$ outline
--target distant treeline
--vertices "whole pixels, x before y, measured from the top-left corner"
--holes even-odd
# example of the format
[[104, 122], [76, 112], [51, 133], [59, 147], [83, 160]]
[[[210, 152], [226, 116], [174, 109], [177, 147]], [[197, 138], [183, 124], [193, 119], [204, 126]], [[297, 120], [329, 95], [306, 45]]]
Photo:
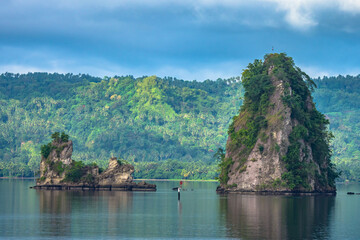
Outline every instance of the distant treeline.
[[[131, 76], [97, 78], [87, 75], [37, 73], [21, 74], [4, 73], [0, 77], [0, 176], [33, 176], [39, 168], [40, 158], [40, 146], [49, 141], [50, 133], [66, 131], [74, 142], [73, 158], [88, 163], [95, 162], [105, 168], [110, 156], [117, 156], [123, 158], [135, 165], [135, 178], [166, 178], [211, 179], [217, 176], [217, 162], [213, 156], [219, 147], [224, 147], [228, 135], [227, 130], [232, 117], [237, 114], [242, 102], [243, 89], [239, 78], [221, 79], [214, 81], [207, 80], [203, 82], [178, 80], [174, 78], [159, 78], [154, 76], [135, 78]], [[343, 172], [343, 179], [359, 180], [360, 174], [359, 130], [360, 77], [340, 77], [332, 78], [314, 79], [319, 88], [315, 90], [314, 97], [317, 107], [329, 117], [331, 122], [331, 129], [335, 135], [333, 160]]]
[[360, 75], [355, 76], [349, 76], [327, 77], [315, 79], [315, 82], [318, 87], [313, 94], [318, 110], [324, 113], [330, 120], [330, 129], [333, 133], [335, 137], [332, 142], [333, 150], [332, 160], [336, 165], [338, 169], [342, 171], [341, 180], [360, 181]]

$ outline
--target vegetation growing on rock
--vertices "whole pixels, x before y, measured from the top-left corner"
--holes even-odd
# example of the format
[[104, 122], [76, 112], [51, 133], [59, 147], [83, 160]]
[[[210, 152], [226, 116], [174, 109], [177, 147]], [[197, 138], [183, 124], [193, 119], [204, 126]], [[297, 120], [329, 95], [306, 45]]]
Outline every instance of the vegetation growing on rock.
[[106, 184], [108, 185], [125, 183], [126, 182], [132, 182], [132, 173], [134, 172], [134, 168], [124, 159], [117, 160], [117, 158], [111, 158], [109, 164], [108, 168], [104, 171], [98, 167], [96, 163], [86, 165], [81, 161], [75, 161], [71, 159], [73, 148], [73, 143], [69, 140], [69, 136], [63, 132], [61, 133], [56, 132], [51, 135], [52, 141], [49, 143], [41, 147], [42, 156], [40, 166], [40, 176], [37, 180], [37, 185], [56, 184], [62, 185], [73, 184], [102, 185]]
[[[264, 61], [256, 60], [242, 73], [242, 83], [245, 90], [244, 103], [241, 107], [239, 115], [234, 117], [228, 131], [229, 135], [226, 154], [221, 157], [219, 178], [223, 187], [232, 186], [236, 183], [239, 191], [260, 190], [297, 191], [317, 191], [322, 192], [335, 190], [335, 179], [339, 176], [330, 160], [331, 155], [330, 140], [333, 136], [327, 127], [329, 122], [321, 112], [317, 111], [311, 97], [311, 92], [316, 86], [309, 76], [296, 67], [292, 59], [281, 52], [281, 54], [270, 54], [265, 56]], [[251, 173], [246, 172], [251, 166]]]

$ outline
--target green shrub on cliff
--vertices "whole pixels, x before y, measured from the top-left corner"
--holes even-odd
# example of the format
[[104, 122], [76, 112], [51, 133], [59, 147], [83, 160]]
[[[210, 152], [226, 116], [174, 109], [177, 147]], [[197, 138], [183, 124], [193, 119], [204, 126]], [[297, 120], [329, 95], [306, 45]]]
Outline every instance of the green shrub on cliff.
[[310, 173], [311, 166], [307, 163], [300, 160], [300, 141], [301, 139], [310, 144], [314, 160], [320, 167], [321, 173], [327, 173], [327, 176], [323, 176], [326, 180], [323, 184], [324, 187], [328, 185], [335, 186], [335, 180], [339, 175], [330, 160], [332, 153], [330, 146], [330, 141], [333, 137], [332, 133], [328, 130], [329, 120], [325, 118], [324, 114], [320, 113], [312, 102], [311, 92], [316, 88], [316, 84], [312, 81], [308, 75], [300, 70], [300, 68], [296, 67], [291, 57], [288, 57], [284, 54], [275, 54], [266, 57], [271, 62], [276, 62], [278, 66], [274, 70], [274, 75], [285, 80], [285, 84], [291, 89], [291, 92], [285, 90], [285, 95], [282, 100], [291, 110], [291, 118], [296, 120], [298, 124], [292, 131], [289, 137], [290, 145], [284, 158], [288, 172], [282, 176], [287, 182], [292, 190], [299, 187], [308, 188], [307, 179]]
[[85, 173], [84, 169], [85, 165], [80, 161], [73, 161], [66, 171], [65, 176], [64, 182], [75, 182], [73, 183], [79, 182]]
[[57, 155], [59, 158], [60, 156], [60, 154], [63, 149], [63, 147], [59, 146], [57, 147], [53, 144], [56, 143], [63, 143], [68, 142], [69, 138], [69, 135], [65, 134], [65, 132], [63, 132], [62, 131], [61, 136], [59, 132], [54, 132], [51, 136], [51, 137], [53, 140], [53, 141], [48, 143], [48, 144], [41, 145], [41, 154], [46, 160], [53, 149], [56, 149]]
[[55, 148], [52, 144], [51, 141], [50, 143], [42, 145], [41, 148], [41, 154], [45, 159], [48, 158], [49, 155], [51, 151]]

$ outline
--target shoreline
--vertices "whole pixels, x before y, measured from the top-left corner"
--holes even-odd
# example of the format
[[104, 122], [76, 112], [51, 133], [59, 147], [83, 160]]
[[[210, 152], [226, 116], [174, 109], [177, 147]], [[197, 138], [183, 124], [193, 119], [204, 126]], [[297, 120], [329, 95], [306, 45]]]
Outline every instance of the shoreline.
[[159, 182], [163, 181], [166, 182], [164, 181], [174, 182], [178, 181], [189, 182], [219, 182], [216, 180], [196, 180], [184, 179], [186, 180], [182, 179], [134, 179], [134, 181], [159, 181]]
[[25, 180], [34, 179], [34, 180], [38, 178], [36, 177], [0, 177], [0, 179], [20, 179]]
[[[182, 179], [132, 179], [135, 181], [160, 181], [158, 182], [165, 181], [174, 181], [198, 182], [219, 182], [216, 180], [200, 180]], [[36, 177], [0, 177], [0, 179], [7, 179], [26, 180], [35, 180], [38, 178]]]
[[[195, 182], [218, 182], [218, 180], [214, 180], [208, 179], [210, 180], [204, 180], [198, 179], [200, 180], [184, 179], [132, 179], [135, 181], [158, 181], [160, 182], [165, 181], [174, 182], [178, 181]], [[9, 179], [26, 180], [31, 180], [31, 179], [35, 180], [38, 178], [36, 177], [0, 177], [0, 179]], [[336, 184], [347, 184], [356, 183], [360, 183], [360, 181], [344, 181], [342, 182], [336, 182]]]

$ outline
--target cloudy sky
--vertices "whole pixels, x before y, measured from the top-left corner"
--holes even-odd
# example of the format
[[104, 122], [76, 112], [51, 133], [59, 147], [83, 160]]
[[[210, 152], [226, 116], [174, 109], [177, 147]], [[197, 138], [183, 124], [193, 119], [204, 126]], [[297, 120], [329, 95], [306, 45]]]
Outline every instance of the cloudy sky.
[[26, 73], [35, 71], [87, 73], [97, 76], [129, 75], [140, 76], [146, 75], [171, 76], [188, 80], [214, 79], [239, 76], [248, 63], [272, 51], [272, 47], [278, 52], [285, 52], [294, 59], [296, 64], [313, 77], [328, 75], [348, 74], [353, 75], [360, 74], [360, 0], [225, 0], [219, 1], [209, 0], [62, 0], [1, 0], [0, 15], [0, 72]]

